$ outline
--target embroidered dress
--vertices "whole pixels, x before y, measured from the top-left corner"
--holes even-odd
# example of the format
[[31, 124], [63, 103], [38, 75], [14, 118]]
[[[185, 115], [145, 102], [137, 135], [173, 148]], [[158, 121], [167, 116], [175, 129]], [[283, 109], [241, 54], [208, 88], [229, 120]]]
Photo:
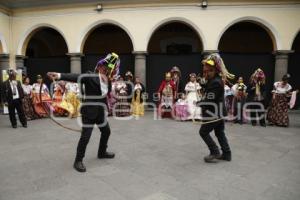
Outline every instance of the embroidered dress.
[[41, 92], [42, 102], [40, 99], [40, 84], [38, 83], [34, 83], [32, 87], [33, 87], [32, 91], [33, 97], [33, 103], [35, 111], [38, 115], [40, 117], [47, 117], [47, 112], [45, 109], [51, 108], [51, 98], [49, 94], [49, 91], [46, 85], [44, 83], [42, 86]]
[[189, 114], [188, 119], [193, 119], [191, 120], [197, 119], [201, 119], [201, 108], [197, 106], [196, 107], [196, 102], [200, 101], [200, 96], [198, 92], [200, 91], [201, 87], [199, 83], [195, 81], [196, 82], [191, 82], [191, 81], [186, 84], [185, 89], [187, 96], [186, 98], [188, 103], [188, 110]]
[[273, 95], [274, 95], [267, 113], [267, 120], [272, 124], [280, 126], [286, 126], [286, 128], [289, 124], [288, 109], [289, 105], [289, 101], [288, 92], [292, 90], [292, 88], [290, 84], [283, 85], [282, 82], [275, 82], [274, 85]]
[[38, 118], [38, 116], [35, 112], [33, 106], [32, 97], [31, 99], [32, 91], [32, 86], [28, 84], [28, 85], [23, 84], [22, 86], [24, 93], [24, 98], [22, 99], [23, 103], [23, 107], [25, 115], [28, 121], [29, 120], [33, 120]]
[[143, 100], [144, 86], [142, 84], [138, 83], [134, 85], [134, 89], [132, 101], [132, 114], [135, 116], [144, 116], [144, 105]]

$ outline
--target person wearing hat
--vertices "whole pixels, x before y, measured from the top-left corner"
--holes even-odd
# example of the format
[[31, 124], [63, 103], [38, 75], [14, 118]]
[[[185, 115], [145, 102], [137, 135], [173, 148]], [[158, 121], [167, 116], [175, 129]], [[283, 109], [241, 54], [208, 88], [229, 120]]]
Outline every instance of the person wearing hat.
[[125, 74], [125, 79], [127, 94], [128, 95], [127, 100], [127, 101], [130, 105], [132, 101], [133, 91], [134, 84], [133, 79], [133, 75], [131, 71], [127, 71]]
[[4, 82], [3, 85], [3, 97], [4, 103], [8, 106], [9, 116], [10, 121], [13, 128], [17, 128], [17, 122], [15, 114], [16, 109], [21, 123], [23, 127], [27, 128], [27, 120], [23, 109], [22, 100], [24, 97], [24, 92], [22, 87], [21, 82], [16, 80], [16, 71], [12, 69], [8, 70], [9, 79]]
[[171, 73], [169, 72], [168, 71], [165, 75], [165, 80], [162, 81], [158, 90], [159, 99], [158, 106], [158, 116], [163, 117], [172, 117], [172, 113], [173, 105], [175, 101], [175, 92], [176, 90], [174, 82], [171, 79]]
[[[47, 117], [48, 117], [48, 114], [46, 110], [49, 105], [52, 101], [52, 99], [51, 99], [48, 87], [43, 83], [43, 79], [41, 75], [37, 75], [36, 80], [37, 82], [32, 85], [33, 104], [34, 106], [35, 111], [40, 118]], [[40, 99], [41, 98], [43, 99]]]
[[[204, 86], [204, 96], [201, 101], [196, 103], [202, 108], [202, 116], [204, 124], [200, 127], [199, 133], [203, 140], [209, 148], [210, 154], [204, 157], [204, 162], [215, 162], [219, 159], [229, 161], [231, 161], [231, 150], [227, 138], [225, 134], [225, 129], [224, 116], [226, 116], [226, 111], [224, 99], [224, 81], [228, 78], [234, 78], [234, 75], [230, 74], [227, 70], [224, 64], [222, 59], [219, 54], [211, 54], [204, 60], [202, 62], [204, 66], [203, 69], [203, 76], [205, 79], [206, 84]], [[218, 140], [222, 151], [221, 155], [219, 148], [209, 133], [213, 131], [213, 129]]]
[[292, 88], [290, 84], [288, 83], [290, 78], [290, 74], [285, 74], [282, 78], [282, 80], [274, 83], [274, 88], [272, 92], [273, 96], [272, 97], [271, 103], [267, 113], [267, 119], [270, 125], [275, 125], [279, 126], [288, 127], [289, 125], [288, 108], [289, 98], [291, 95]]
[[201, 97], [201, 93], [200, 92], [201, 88], [200, 84], [196, 81], [196, 75], [195, 73], [191, 73], [189, 76], [190, 80], [186, 85], [185, 87], [186, 97], [188, 103], [188, 107], [189, 115], [187, 118], [187, 120], [200, 120], [201, 118], [201, 108], [197, 106], [196, 105], [195, 103], [199, 101]]
[[107, 109], [107, 93], [109, 93], [109, 80], [116, 74], [118, 74], [120, 62], [119, 56], [114, 53], [110, 53], [104, 58], [99, 61], [96, 66], [94, 72], [90, 72], [83, 74], [71, 74], [52, 72], [47, 73], [50, 78], [76, 82], [80, 83], [80, 88], [84, 87], [84, 91], [80, 91], [82, 96], [85, 96], [82, 100], [81, 115], [82, 121], [82, 125], [81, 136], [77, 147], [77, 151], [73, 167], [79, 172], [85, 172], [86, 168], [83, 162], [83, 159], [85, 155], [87, 145], [90, 139], [93, 129], [94, 125], [96, 124], [100, 130], [101, 134], [101, 139], [100, 139], [97, 157], [100, 159], [111, 159], [115, 157], [115, 154], [107, 151], [108, 140], [110, 136], [111, 132], [106, 113]]
[[250, 110], [251, 122], [254, 127], [257, 123], [257, 119], [259, 121], [260, 125], [261, 126], [266, 127], [265, 116], [265, 107], [266, 91], [265, 86], [266, 78], [264, 73], [262, 69], [258, 68], [251, 76], [250, 79], [249, 87], [247, 88], [248, 96], [248, 102], [252, 103], [254, 103], [249, 106]]
[[176, 100], [179, 99], [180, 94], [183, 93], [183, 87], [181, 79], [181, 73], [180, 69], [176, 66], [175, 66], [171, 69], [170, 73], [171, 71], [172, 80], [175, 85], [175, 93], [176, 91], [175, 98]]
[[234, 109], [233, 107], [234, 122], [236, 123], [243, 124], [244, 122], [244, 105], [246, 101], [247, 93], [247, 87], [244, 83], [243, 77], [239, 77], [237, 81], [237, 83], [232, 86], [232, 90], [234, 95], [233, 101]]

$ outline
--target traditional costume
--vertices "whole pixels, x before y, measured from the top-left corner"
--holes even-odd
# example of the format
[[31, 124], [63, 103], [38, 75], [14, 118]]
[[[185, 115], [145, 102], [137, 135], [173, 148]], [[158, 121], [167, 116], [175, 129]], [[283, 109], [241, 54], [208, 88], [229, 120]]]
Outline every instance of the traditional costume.
[[190, 76], [190, 80], [186, 85], [185, 87], [186, 97], [188, 104], [188, 108], [189, 114], [188, 119], [190, 120], [201, 119], [201, 108], [197, 106], [196, 107], [196, 102], [200, 101], [201, 99], [201, 94], [200, 92], [201, 88], [200, 84], [196, 81], [196, 75], [197, 74], [193, 73], [188, 76]]
[[127, 97], [127, 101], [130, 105], [132, 101], [133, 89], [134, 85], [133, 80], [133, 76], [132, 72], [128, 71], [125, 74], [125, 79], [127, 91], [128, 99]]
[[181, 94], [181, 98], [179, 98], [175, 104], [175, 114], [176, 120], [185, 121], [189, 119], [188, 116], [189, 118], [190, 112], [189, 114], [188, 102], [185, 95], [183, 94]]
[[133, 91], [132, 104], [132, 114], [135, 116], [144, 116], [144, 102], [143, 95], [145, 91], [145, 88], [143, 84], [139, 82], [136, 82], [134, 85]]
[[80, 102], [78, 98], [79, 94], [79, 88], [78, 83], [72, 82], [67, 82], [65, 86], [65, 90], [64, 97], [63, 101], [67, 103], [68, 104], [72, 105], [72, 112], [71, 110], [69, 111], [71, 116], [73, 117], [77, 117], [79, 114], [79, 112]]
[[158, 92], [160, 99], [159, 97], [158, 108], [158, 116], [163, 117], [172, 117], [172, 113], [173, 105], [175, 100], [175, 96], [176, 90], [174, 82], [171, 79], [171, 73], [167, 72], [165, 76], [165, 80], [162, 81], [159, 88]]
[[267, 119], [271, 125], [275, 124], [273, 125], [288, 127], [289, 125], [288, 109], [289, 107], [289, 96], [290, 98], [292, 88], [290, 84], [288, 84], [288, 79], [289, 81], [290, 75], [288, 74], [283, 76], [282, 81], [275, 82], [273, 92], [272, 90], [273, 95], [270, 106], [267, 113]]
[[225, 104], [226, 110], [228, 115], [228, 119], [226, 120], [232, 120], [233, 110], [233, 97], [234, 97], [232, 89], [229, 85], [225, 84], [224, 86], [224, 90]]
[[176, 101], [179, 97], [182, 92], [183, 94], [183, 87], [181, 79], [181, 73], [180, 69], [176, 66], [175, 66], [171, 69], [170, 73], [171, 72], [172, 79], [171, 79], [173, 82], [175, 86], [175, 99]]
[[243, 80], [241, 76], [238, 81], [235, 85], [232, 86], [232, 90], [234, 95], [233, 102], [234, 108], [234, 112], [233, 112], [235, 120], [235, 123], [238, 123], [243, 124], [244, 120], [244, 105], [246, 101], [247, 93], [247, 87], [243, 82]]
[[22, 99], [23, 103], [23, 108], [25, 115], [28, 121], [29, 120], [33, 120], [38, 118], [38, 117], [34, 110], [32, 98], [32, 85], [31, 85], [28, 83], [24, 83], [22, 86], [24, 93], [24, 98]]
[[247, 92], [248, 90], [248, 102], [252, 103], [254, 104], [250, 104], [249, 109], [250, 107], [250, 112], [251, 122], [253, 126], [255, 126], [257, 122], [257, 118], [258, 119], [261, 126], [266, 126], [265, 119], [265, 108], [266, 102], [265, 104], [266, 94], [265, 86], [266, 78], [264, 73], [259, 67], [251, 76], [249, 86]]
[[[41, 75], [37, 75], [37, 80], [38, 82], [33, 84], [32, 95], [33, 93], [33, 103], [35, 111], [39, 117], [47, 117], [48, 115], [46, 109], [49, 109], [51, 106], [51, 98], [49, 93], [49, 89], [47, 87], [43, 82], [42, 84], [42, 79]], [[40, 95], [41, 97], [43, 99], [40, 99]]]
[[107, 146], [111, 131], [109, 124], [107, 120], [106, 112], [107, 94], [109, 91], [109, 81], [114, 74], [119, 72], [120, 60], [118, 55], [114, 53], [109, 54], [98, 62], [95, 68], [95, 73], [87, 73], [83, 78], [81, 74], [61, 74], [53, 72], [48, 73], [48, 75], [59, 79], [73, 82], [77, 82], [81, 78], [81, 82], [84, 87], [84, 90], [81, 90], [83, 98], [82, 100], [81, 115], [83, 124], [80, 139], [78, 143], [76, 156], [75, 161], [73, 166], [77, 171], [85, 173], [86, 169], [83, 163], [83, 159], [85, 155], [87, 145], [90, 139], [94, 126], [96, 124], [101, 132], [101, 138], [99, 144], [98, 153], [97, 157], [100, 159], [109, 158], [114, 158], [115, 154], [107, 151]]
[[54, 111], [53, 111], [56, 116], [63, 116], [68, 115], [68, 111], [66, 109], [62, 108], [61, 104], [63, 100], [64, 91], [65, 91], [64, 87], [61, 81], [59, 82], [55, 82], [54, 85], [52, 99], [52, 106]]
[[[204, 123], [201, 127], [199, 131], [200, 135], [208, 147], [210, 151], [210, 155], [204, 157], [204, 162], [214, 162], [219, 159], [230, 161], [231, 159], [231, 151], [227, 139], [225, 135], [225, 128], [224, 117], [226, 114], [226, 110], [224, 104], [224, 83], [227, 78], [234, 78], [234, 75], [230, 74], [227, 70], [224, 64], [222, 59], [219, 54], [211, 54], [202, 62], [204, 65], [203, 72], [206, 82], [204, 90], [204, 97], [198, 104], [202, 109], [202, 115]], [[210, 135], [210, 132], [214, 130], [216, 137], [217, 137], [222, 150], [222, 154], [221, 156], [219, 148], [216, 144]], [[216, 68], [212, 71], [211, 68]]]
[[116, 95], [117, 101], [115, 105], [116, 112], [116, 116], [119, 117], [125, 117], [130, 115], [130, 105], [127, 100], [128, 96], [127, 90], [127, 86], [125, 82], [123, 80], [121, 76], [118, 81], [115, 83], [115, 87], [114, 90]]

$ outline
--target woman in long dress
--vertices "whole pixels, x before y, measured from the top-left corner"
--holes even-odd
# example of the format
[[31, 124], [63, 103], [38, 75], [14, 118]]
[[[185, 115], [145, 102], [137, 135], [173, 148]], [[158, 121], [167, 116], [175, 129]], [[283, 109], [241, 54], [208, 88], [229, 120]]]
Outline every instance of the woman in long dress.
[[117, 100], [115, 108], [116, 108], [116, 112], [115, 112], [117, 117], [124, 117], [129, 116], [130, 112], [130, 105], [127, 100], [128, 95], [127, 92], [127, 86], [123, 79], [123, 77], [120, 77], [118, 81], [115, 84], [115, 90], [114, 88], [117, 98]]
[[189, 115], [188, 106], [188, 102], [186, 98], [186, 95], [182, 93], [181, 92], [180, 97], [175, 104], [175, 118], [176, 120], [185, 121], [187, 120]]
[[22, 99], [23, 103], [23, 107], [25, 115], [28, 121], [29, 120], [33, 120], [38, 118], [37, 114], [35, 112], [33, 107], [32, 96], [32, 85], [28, 84], [30, 83], [30, 81], [29, 77], [25, 77], [24, 80], [24, 82], [22, 86], [24, 93], [24, 98]]
[[201, 97], [201, 91], [200, 93], [201, 88], [200, 84], [196, 81], [196, 75], [197, 74], [193, 73], [189, 75], [190, 79], [190, 81], [186, 84], [185, 88], [186, 96], [188, 104], [188, 109], [189, 115], [187, 118], [187, 119], [192, 120], [197, 120], [201, 119], [201, 108], [197, 106], [196, 107], [196, 102], [200, 101]]
[[[34, 83], [33, 86], [32, 95], [33, 93], [33, 103], [35, 111], [38, 115], [40, 117], [47, 117], [48, 115], [46, 109], [50, 109], [51, 105], [51, 98], [50, 96], [48, 87], [43, 83], [42, 77], [41, 75], [37, 75], [37, 83]], [[43, 98], [41, 99], [40, 100], [40, 95]]]
[[291, 75], [287, 74], [283, 76], [282, 80], [274, 83], [274, 89], [272, 92], [273, 94], [270, 106], [267, 113], [267, 119], [270, 125], [275, 125], [279, 126], [288, 127], [289, 125], [288, 109], [289, 105], [289, 98], [291, 94], [292, 87], [291, 86], [288, 82], [290, 78], [290, 76]]
[[79, 113], [80, 102], [78, 98], [79, 92], [79, 88], [78, 83], [71, 82], [67, 82], [65, 87], [64, 100], [68, 106], [73, 108], [71, 112], [70, 113], [70, 117], [76, 117], [80, 114]]
[[143, 93], [145, 92], [145, 88], [143, 84], [141, 83], [139, 78], [137, 76], [135, 79], [134, 89], [133, 87], [132, 107], [132, 114], [135, 116], [144, 116], [144, 110]]

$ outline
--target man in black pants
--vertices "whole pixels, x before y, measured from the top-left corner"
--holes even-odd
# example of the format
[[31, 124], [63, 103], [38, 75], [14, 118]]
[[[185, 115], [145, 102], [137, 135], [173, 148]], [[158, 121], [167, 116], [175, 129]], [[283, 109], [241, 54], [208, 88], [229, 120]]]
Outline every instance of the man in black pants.
[[24, 99], [24, 94], [21, 82], [16, 80], [16, 71], [12, 69], [8, 70], [9, 78], [8, 80], [4, 82], [2, 92], [3, 90], [3, 97], [4, 103], [8, 106], [9, 114], [10, 121], [13, 128], [17, 128], [17, 123], [15, 113], [16, 109], [21, 123], [23, 127], [27, 128], [27, 121], [24, 112], [22, 102], [23, 97]]
[[101, 137], [99, 145], [98, 154], [99, 159], [107, 158], [109, 159], [114, 158], [115, 154], [110, 152], [106, 152], [108, 140], [111, 132], [109, 124], [107, 121], [106, 111], [107, 101], [106, 97], [108, 92], [109, 86], [108, 76], [112, 75], [119, 66], [120, 60], [116, 53], [109, 54], [103, 59], [98, 62], [95, 69], [95, 73], [91, 73], [79, 75], [80, 74], [62, 74], [54, 72], [48, 72], [48, 76], [53, 79], [59, 79], [69, 81], [77, 82], [84, 87], [84, 97], [85, 97], [82, 101], [82, 105], [81, 109], [82, 119], [83, 126], [82, 127], [81, 136], [78, 144], [76, 158], [75, 157], [74, 167], [77, 171], [81, 172], [85, 172], [86, 168], [83, 163], [83, 159], [85, 155], [86, 148], [92, 133], [93, 127], [96, 124], [100, 130], [101, 134]]
[[[204, 123], [201, 127], [199, 131], [202, 138], [210, 150], [210, 154], [204, 158], [204, 162], [216, 162], [216, 159], [220, 159], [228, 161], [231, 161], [231, 150], [224, 132], [225, 126], [224, 119], [222, 119], [226, 113], [225, 105], [224, 100], [224, 83], [222, 79], [222, 75], [227, 76], [234, 76], [229, 74], [226, 69], [221, 58], [218, 54], [211, 54], [207, 59], [203, 61], [204, 66], [203, 71], [203, 76], [207, 82], [204, 87], [205, 94], [205, 98], [201, 101], [196, 103], [202, 108], [202, 114]], [[220, 153], [219, 148], [214, 141], [210, 135], [210, 132], [214, 130], [222, 150], [222, 156]]]

